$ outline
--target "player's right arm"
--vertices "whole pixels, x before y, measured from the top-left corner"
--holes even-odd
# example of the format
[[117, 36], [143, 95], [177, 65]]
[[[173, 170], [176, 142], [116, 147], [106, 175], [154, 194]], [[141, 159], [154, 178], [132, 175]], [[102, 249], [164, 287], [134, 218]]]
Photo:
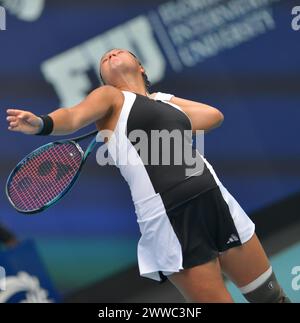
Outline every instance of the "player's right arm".
[[[54, 127], [51, 135], [64, 135], [73, 133], [80, 129], [105, 117], [124, 98], [121, 91], [111, 86], [103, 86], [92, 91], [81, 103], [69, 108], [60, 108], [50, 113], [49, 116], [53, 119]], [[12, 109], [7, 109], [7, 120], [9, 123], [8, 129], [12, 131], [21, 132], [27, 134], [35, 134], [39, 133], [43, 125], [42, 119], [34, 114], [28, 111]]]

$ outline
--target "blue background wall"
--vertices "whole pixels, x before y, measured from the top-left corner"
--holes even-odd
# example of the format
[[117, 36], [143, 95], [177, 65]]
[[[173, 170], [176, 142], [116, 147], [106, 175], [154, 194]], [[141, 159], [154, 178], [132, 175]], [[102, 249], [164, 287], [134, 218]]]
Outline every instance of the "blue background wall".
[[[29, 217], [18, 214], [10, 207], [4, 193], [5, 181], [10, 171], [23, 156], [38, 146], [53, 139], [26, 136], [8, 132], [5, 120], [5, 110], [9, 107], [24, 108], [38, 114], [44, 114], [67, 103], [44, 69], [46, 62], [95, 38], [103, 36], [117, 26], [125, 25], [140, 15], [151, 26], [152, 44], [138, 40], [143, 38], [142, 31], [134, 28], [126, 31], [131, 46], [144, 62], [149, 75], [154, 77], [153, 91], [169, 92], [218, 107], [226, 117], [222, 127], [207, 135], [205, 141], [205, 156], [213, 165], [222, 182], [237, 199], [244, 209], [249, 213], [300, 190], [300, 169], [299, 121], [300, 31], [294, 31], [291, 26], [292, 17], [291, 11], [297, 1], [260, 1], [267, 4], [231, 19], [224, 13], [224, 23], [206, 32], [197, 34], [179, 45], [170, 35], [171, 25], [167, 25], [161, 15], [162, 5], [179, 1], [110, 1], [106, 4], [102, 1], [53, 1], [45, 1], [45, 7], [39, 18], [30, 22], [17, 18], [15, 14], [8, 12], [7, 21], [7, 30], [0, 33], [0, 127], [1, 131], [0, 150], [1, 154], [0, 175], [0, 220], [6, 224], [22, 238], [34, 237], [42, 256], [57, 286], [64, 292], [72, 291], [96, 280], [107, 276], [136, 262], [136, 245], [139, 235], [129, 191], [118, 171], [111, 166], [99, 167], [93, 154], [89, 161], [77, 185], [67, 197], [54, 207], [41, 214]], [[193, 48], [201, 41], [204, 47], [205, 35], [218, 35], [224, 38], [223, 32], [233, 24], [246, 24], [253, 27], [256, 33], [228, 48], [223, 48], [189, 66], [179, 53], [184, 49]], [[70, 79], [80, 79], [84, 85], [80, 92], [74, 83], [74, 100], [99, 85], [96, 69], [91, 63], [91, 52], [80, 51], [81, 56], [73, 61], [79, 65], [90, 62], [86, 67], [76, 71], [76, 65]], [[105, 47], [123, 47], [124, 41], [112, 35], [110, 41], [101, 41], [92, 54], [100, 59]], [[194, 15], [219, 7], [228, 8], [234, 1], [211, 1], [211, 7], [191, 10], [188, 21]], [[145, 52], [158, 49], [155, 63], [145, 56]], [[260, 17], [261, 30], [254, 28], [254, 21]], [[235, 1], [237, 9], [239, 3], [246, 4], [245, 0]], [[187, 9], [191, 1], [182, 1]], [[56, 72], [65, 74], [64, 66]], [[162, 70], [155, 71], [160, 61]], [[184, 12], [182, 7], [176, 14]]]

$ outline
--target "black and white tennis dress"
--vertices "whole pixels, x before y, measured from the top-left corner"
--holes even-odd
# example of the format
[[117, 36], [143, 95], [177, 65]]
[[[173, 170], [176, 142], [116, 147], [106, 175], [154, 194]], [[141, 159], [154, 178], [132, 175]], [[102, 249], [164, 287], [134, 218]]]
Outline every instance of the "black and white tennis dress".
[[[254, 224], [234, 198], [221, 183], [210, 164], [197, 150], [192, 151], [204, 162], [204, 167], [199, 174], [186, 175], [186, 169], [192, 167], [184, 162], [180, 165], [171, 160], [170, 166], [162, 163], [151, 164], [151, 151], [149, 147], [146, 161], [137, 148], [139, 140], [130, 135], [136, 130], [143, 130], [147, 135], [151, 147], [151, 130], [176, 130], [182, 132], [184, 140], [189, 145], [192, 141], [191, 122], [187, 115], [176, 105], [170, 102], [154, 100], [144, 96], [123, 90], [125, 100], [114, 133], [107, 145], [109, 153], [114, 162], [129, 185], [141, 234], [138, 244], [138, 260], [140, 275], [162, 282], [166, 280], [166, 276], [178, 271], [208, 262], [229, 248], [241, 245], [250, 239], [254, 232]], [[178, 147], [172, 147], [171, 152]]]

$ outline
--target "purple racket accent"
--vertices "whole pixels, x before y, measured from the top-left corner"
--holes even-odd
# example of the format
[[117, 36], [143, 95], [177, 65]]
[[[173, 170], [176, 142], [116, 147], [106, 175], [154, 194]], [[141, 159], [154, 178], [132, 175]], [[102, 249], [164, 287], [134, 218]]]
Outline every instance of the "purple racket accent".
[[15, 207], [24, 211], [30, 211], [39, 209], [59, 196], [68, 187], [80, 168], [82, 160], [82, 153], [74, 142], [68, 142], [66, 143], [54, 143], [46, 146], [39, 150], [34, 152], [26, 158], [19, 168], [14, 174], [10, 182], [8, 189], [8, 194]]

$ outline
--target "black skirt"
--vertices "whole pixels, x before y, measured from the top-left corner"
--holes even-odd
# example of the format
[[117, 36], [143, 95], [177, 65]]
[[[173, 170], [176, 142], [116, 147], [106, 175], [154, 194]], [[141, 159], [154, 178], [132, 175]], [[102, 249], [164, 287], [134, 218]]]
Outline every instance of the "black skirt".
[[[201, 194], [173, 209], [168, 211], [168, 217], [171, 225], [180, 243], [182, 251], [182, 265], [183, 269], [189, 268], [206, 263], [219, 256], [220, 253], [234, 247], [239, 246], [251, 238], [254, 232], [254, 225], [237, 202], [224, 187], [217, 187]], [[161, 270], [159, 273], [162, 283], [167, 279]]]

